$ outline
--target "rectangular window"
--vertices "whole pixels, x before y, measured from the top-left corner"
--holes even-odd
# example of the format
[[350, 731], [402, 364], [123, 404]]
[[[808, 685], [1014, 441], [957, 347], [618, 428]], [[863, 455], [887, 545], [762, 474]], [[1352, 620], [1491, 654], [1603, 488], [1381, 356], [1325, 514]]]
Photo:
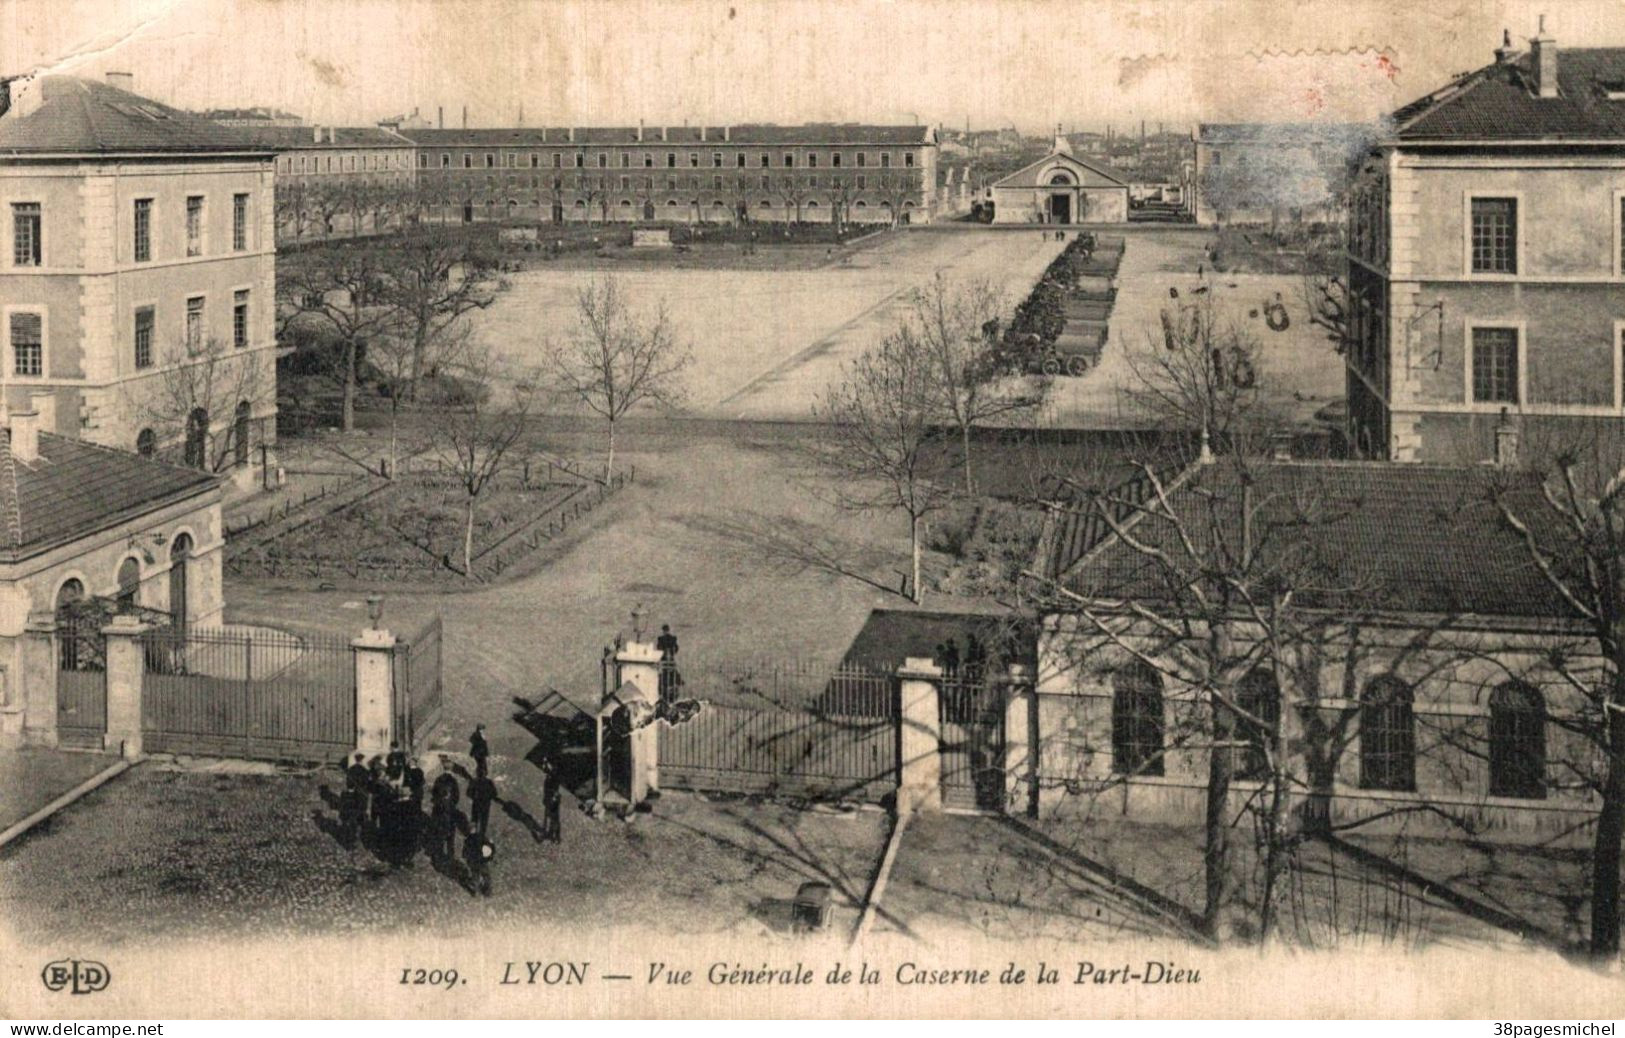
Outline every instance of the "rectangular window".
[[468, 169], [472, 169], [472, 155], [466, 152], [462, 154], [463, 168]]
[[646, 152], [643, 156], [643, 163], [645, 169], [654, 168], [654, 154]]
[[698, 168], [700, 164], [700, 157], [698, 153], [694, 152], [690, 152], [688, 155], [691, 168]]
[[12, 351], [14, 375], [35, 377], [43, 375], [43, 319], [39, 313], [17, 313], [10, 314], [10, 340]]
[[760, 185], [763, 190], [767, 190], [770, 189], [771, 183], [771, 179], [769, 175], [763, 174], [760, 179]]
[[552, 156], [552, 167], [556, 169], [561, 168], [562, 162], [562, 156], [558, 153], [554, 153]]
[[429, 157], [428, 153], [419, 153], [419, 168], [427, 168], [429, 165]]
[[529, 166], [533, 169], [539, 168], [539, 154], [533, 153], [529, 157]]
[[1473, 273], [1517, 274], [1517, 200], [1510, 198], [1473, 198], [1471, 202], [1471, 269]]
[[1519, 383], [1519, 329], [1504, 327], [1474, 327], [1471, 333], [1471, 359], [1472, 403], [1520, 404]]
[[233, 196], [233, 219], [232, 242], [234, 251], [245, 251], [247, 246], [248, 208], [249, 194], [239, 193]]
[[719, 175], [713, 176], [713, 191], [721, 191], [723, 188], [723, 178]]
[[193, 257], [201, 255], [203, 250], [203, 212], [204, 200], [202, 196], [188, 196], [186, 200], [186, 256]]
[[489, 169], [495, 167], [494, 155], [491, 153], [485, 153], [484, 158], [484, 162], [485, 168]]
[[737, 168], [745, 168], [747, 164], [745, 153], [741, 152], [737, 154]]
[[135, 199], [134, 204], [133, 257], [135, 262], [146, 262], [151, 260], [151, 221], [152, 199]]
[[600, 169], [604, 169], [608, 167], [608, 156], [604, 152], [597, 155], [597, 164]]
[[235, 348], [245, 348], [249, 343], [249, 290], [235, 290], [233, 301], [233, 343]]
[[440, 157], [441, 159], [441, 168], [449, 168], [450, 164], [450, 159], [451, 157], [449, 153], [442, 153]]
[[912, 168], [915, 164], [915, 155], [911, 152], [904, 153], [904, 164], [906, 168]]
[[786, 152], [783, 157], [785, 168], [794, 168], [794, 154]]
[[818, 188], [818, 177], [815, 175], [810, 175], [807, 180], [807, 184], [809, 188], [814, 189]]
[[860, 152], [857, 155], [857, 165], [860, 169], [866, 166], [866, 153]]
[[630, 168], [630, 154], [623, 151], [620, 155], [620, 168]]
[[201, 297], [192, 297], [187, 299], [185, 323], [185, 343], [189, 352], [196, 353], [202, 348], [204, 336], [205, 299]]
[[630, 177], [623, 175], [620, 178], [620, 189], [624, 191], [628, 190], [630, 186]]
[[770, 157], [767, 153], [763, 153], [760, 157], [760, 164], [762, 168], [766, 168], [770, 167]]
[[143, 369], [151, 366], [153, 362], [153, 339], [155, 319], [154, 309], [150, 306], [137, 309], [134, 316], [134, 364], [137, 369]]
[[866, 187], [866, 176], [861, 174], [856, 176], [856, 186], [858, 190], [864, 190]]
[[807, 157], [807, 166], [810, 168], [816, 168], [818, 165], [818, 157], [817, 153], [809, 153]]
[[576, 169], [584, 168], [585, 162], [585, 158], [584, 153], [577, 152], [574, 157], [574, 164]]
[[16, 266], [40, 266], [42, 262], [42, 216], [40, 203], [13, 203], [12, 210], [14, 247], [13, 252], [13, 261]]
[[832, 167], [838, 168], [842, 165], [840, 152], [832, 153], [831, 160]]
[[675, 153], [667, 153], [666, 158], [666, 164], [668, 168], [676, 168], [676, 157]]
[[677, 181], [675, 177], [669, 177], [667, 181], [667, 191], [675, 191], [677, 188]]
[[712, 156], [713, 163], [713, 168], [721, 168], [723, 164], [722, 154], [719, 152], [714, 152]]

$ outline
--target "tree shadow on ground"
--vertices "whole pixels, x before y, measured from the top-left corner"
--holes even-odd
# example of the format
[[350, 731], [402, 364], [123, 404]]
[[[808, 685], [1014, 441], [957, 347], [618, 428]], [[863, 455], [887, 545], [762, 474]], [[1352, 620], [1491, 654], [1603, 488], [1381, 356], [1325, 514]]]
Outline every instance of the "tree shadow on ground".
[[717, 516], [691, 516], [680, 519], [685, 526], [729, 542], [758, 562], [764, 560], [779, 577], [795, 577], [811, 572], [842, 577], [886, 593], [907, 597], [906, 582], [911, 568], [906, 553], [832, 534], [826, 526], [788, 516], [742, 511], [726, 518]]

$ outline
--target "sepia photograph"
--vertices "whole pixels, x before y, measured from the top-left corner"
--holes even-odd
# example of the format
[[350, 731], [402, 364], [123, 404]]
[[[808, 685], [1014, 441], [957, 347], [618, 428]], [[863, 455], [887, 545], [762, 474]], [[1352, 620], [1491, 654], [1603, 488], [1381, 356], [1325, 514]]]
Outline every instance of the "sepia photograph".
[[0, 0], [0, 1017], [22, 1020], [952, 1018], [1609, 1020], [1625, 1005], [1625, 6], [1608, 0], [1304, 0]]

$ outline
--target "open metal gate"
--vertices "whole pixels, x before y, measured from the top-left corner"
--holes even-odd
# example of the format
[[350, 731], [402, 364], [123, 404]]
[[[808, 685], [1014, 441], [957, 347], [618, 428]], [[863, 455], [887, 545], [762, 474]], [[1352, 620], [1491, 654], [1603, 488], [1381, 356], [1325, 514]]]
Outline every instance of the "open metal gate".
[[1002, 685], [949, 677], [941, 685], [939, 700], [939, 747], [943, 803], [946, 808], [1002, 812], [1006, 805], [1005, 750], [1005, 697]]
[[106, 729], [106, 649], [100, 618], [68, 616], [59, 619], [56, 634], [57, 672], [57, 735], [62, 747], [102, 750]]
[[419, 748], [441, 721], [443, 701], [443, 638], [442, 617], [437, 614], [411, 637], [397, 641], [394, 653], [394, 698], [395, 730], [403, 736], [403, 745]]

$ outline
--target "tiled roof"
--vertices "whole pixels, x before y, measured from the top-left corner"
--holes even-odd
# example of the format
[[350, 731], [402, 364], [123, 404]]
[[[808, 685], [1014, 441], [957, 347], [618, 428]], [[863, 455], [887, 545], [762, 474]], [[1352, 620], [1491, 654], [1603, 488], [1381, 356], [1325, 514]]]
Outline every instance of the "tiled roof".
[[1074, 167], [1084, 187], [1096, 187], [1104, 185], [1128, 187], [1129, 180], [1103, 162], [1090, 158], [1086, 159], [1063, 153], [1052, 152], [1047, 155], [995, 181], [992, 186], [996, 188], [1017, 189], [1038, 187], [1037, 171], [1050, 164], [1057, 163]]
[[13, 556], [99, 530], [167, 503], [207, 493], [218, 485], [218, 479], [211, 474], [158, 461], [127, 452], [41, 432], [38, 459], [28, 464], [13, 458], [8, 429], [0, 455], [0, 556]]
[[[341, 148], [403, 148], [413, 146], [413, 142], [389, 130], [375, 127], [255, 126], [235, 128], [247, 139], [260, 146], [279, 151], [303, 149]], [[314, 139], [316, 133], [320, 133], [320, 140]], [[334, 140], [329, 140], [330, 130]]]
[[1196, 138], [1200, 143], [1271, 143], [1290, 144], [1299, 146], [1340, 142], [1355, 136], [1370, 135], [1373, 131], [1372, 125], [1358, 123], [1310, 122], [1287, 123], [1198, 123]]
[[[1533, 563], [1523, 542], [1505, 521], [1495, 500], [1505, 501], [1548, 545], [1558, 541], [1555, 519], [1534, 479], [1491, 468], [1355, 462], [1219, 462], [1192, 467], [1167, 490], [1169, 510], [1154, 505], [1147, 485], [1120, 489], [1058, 518], [1047, 543], [1044, 570], [1074, 593], [1091, 598], [1181, 602], [1196, 581], [1214, 579], [1204, 565], [1234, 574], [1242, 544], [1247, 543], [1254, 560], [1249, 571], [1259, 582], [1272, 577], [1295, 589], [1295, 599], [1304, 606], [1362, 611], [1475, 615], [1551, 619], [1574, 617]], [[1128, 523], [1133, 545], [1116, 536], [1099, 511], [1107, 503], [1116, 510], [1117, 525]], [[1145, 547], [1166, 551], [1167, 562], [1152, 560]], [[1194, 553], [1183, 548], [1181, 534], [1192, 539]]]
[[796, 126], [757, 124], [706, 127], [702, 128], [644, 126], [640, 143], [638, 127], [577, 127], [572, 130], [568, 127], [528, 128], [424, 129], [401, 128], [401, 134], [419, 145], [430, 147], [499, 147], [631, 144], [655, 145], [662, 144], [835, 145], [905, 145], [934, 143], [930, 127], [819, 123]]
[[264, 150], [250, 141], [240, 130], [170, 107], [101, 82], [53, 74], [23, 86], [23, 90], [38, 91], [38, 105], [14, 104], [0, 119], [0, 153], [68, 153], [195, 152], [256, 153]]
[[1533, 87], [1533, 57], [1527, 52], [1505, 63], [1495, 63], [1464, 76], [1393, 113], [1396, 137], [1402, 141], [1477, 139], [1520, 141], [1625, 139], [1625, 99], [1611, 100], [1608, 93], [1625, 93], [1625, 48], [1562, 48], [1557, 51], [1558, 97], [1540, 98]]

